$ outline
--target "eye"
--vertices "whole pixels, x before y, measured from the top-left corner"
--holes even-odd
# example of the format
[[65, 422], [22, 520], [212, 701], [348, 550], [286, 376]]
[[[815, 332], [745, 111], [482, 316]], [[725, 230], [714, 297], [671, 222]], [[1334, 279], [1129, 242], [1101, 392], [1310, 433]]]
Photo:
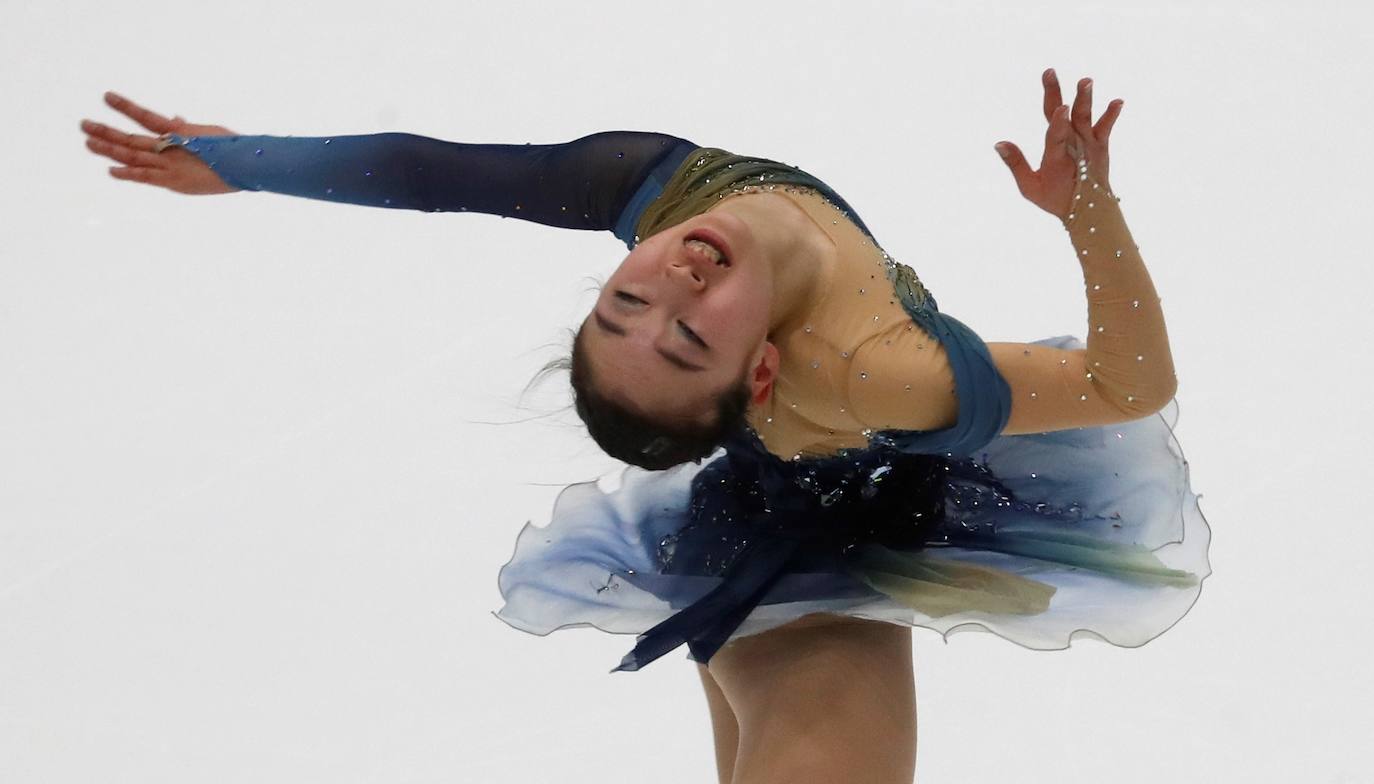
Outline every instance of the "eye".
[[704, 341], [694, 332], [682, 322], [678, 322], [679, 325], [684, 334], [691, 340], [703, 348], [708, 348]]
[[[709, 346], [692, 330], [684, 323], [680, 321], [677, 324], [682, 333], [692, 342], [702, 348], [709, 350]], [[617, 290], [614, 293], [615, 298], [621, 301], [633, 304], [647, 304], [645, 301], [627, 292]]]

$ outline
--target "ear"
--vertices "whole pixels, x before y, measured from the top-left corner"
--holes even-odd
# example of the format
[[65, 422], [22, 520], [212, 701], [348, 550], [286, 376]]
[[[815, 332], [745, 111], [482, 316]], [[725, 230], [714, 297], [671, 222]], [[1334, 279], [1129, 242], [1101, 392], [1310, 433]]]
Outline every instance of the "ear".
[[780, 367], [780, 354], [772, 342], [764, 341], [751, 360], [749, 375], [749, 381], [751, 389], [750, 403], [756, 405], [767, 401], [772, 394], [774, 383]]

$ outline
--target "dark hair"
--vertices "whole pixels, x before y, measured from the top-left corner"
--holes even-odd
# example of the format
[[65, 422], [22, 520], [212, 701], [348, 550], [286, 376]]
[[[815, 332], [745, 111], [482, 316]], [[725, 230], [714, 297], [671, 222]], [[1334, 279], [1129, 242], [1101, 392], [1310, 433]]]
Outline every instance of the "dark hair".
[[605, 453], [624, 462], [650, 470], [662, 470], [687, 462], [697, 462], [713, 453], [729, 435], [744, 426], [751, 394], [746, 374], [742, 373], [738, 382], [715, 398], [715, 418], [709, 425], [693, 424], [665, 425], [624, 404], [599, 393], [581, 338], [582, 327], [574, 333], [570, 356], [550, 363], [541, 370], [539, 375], [554, 369], [570, 369], [575, 409], [592, 438]]

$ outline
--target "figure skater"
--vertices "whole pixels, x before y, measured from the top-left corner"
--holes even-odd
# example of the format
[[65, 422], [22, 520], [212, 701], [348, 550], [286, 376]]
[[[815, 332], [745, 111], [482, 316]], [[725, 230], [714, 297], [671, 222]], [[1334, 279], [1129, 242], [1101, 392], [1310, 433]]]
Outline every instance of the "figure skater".
[[569, 369], [576, 410], [600, 448], [628, 463], [619, 490], [603, 494], [593, 481], [565, 488], [546, 527], [525, 526], [499, 578], [502, 621], [535, 634], [584, 625], [638, 637], [616, 670], [635, 670], [683, 644], [698, 667], [710, 710], [720, 782], [906, 782], [915, 774], [916, 720], [910, 628], [990, 632], [1031, 649], [1062, 649], [1078, 634], [1128, 647], [1147, 643], [1186, 615], [1208, 573], [1209, 533], [1173, 432], [1177, 383], [1160, 302], [1108, 180], [1108, 140], [1123, 107], [1119, 98], [1093, 123], [1090, 79], [1081, 80], [1070, 110], [1052, 68], [1042, 76], [1045, 145], [1038, 170], [1008, 141], [996, 145], [1023, 197], [1062, 222], [1084, 277], [1088, 316], [1086, 344], [1069, 335], [1030, 342], [988, 342], [944, 312], [915, 272], [886, 252], [853, 208], [823, 182], [800, 168], [656, 133], [612, 130], [557, 144], [461, 144], [401, 133], [305, 138], [237, 135], [225, 128], [166, 118], [110, 92], [105, 100], [156, 137], [83, 121], [89, 149], [117, 162], [110, 175], [191, 195], [257, 190], [387, 208], [498, 214], [571, 229], [610, 230], [630, 249], [576, 333], [570, 357], [549, 367]]

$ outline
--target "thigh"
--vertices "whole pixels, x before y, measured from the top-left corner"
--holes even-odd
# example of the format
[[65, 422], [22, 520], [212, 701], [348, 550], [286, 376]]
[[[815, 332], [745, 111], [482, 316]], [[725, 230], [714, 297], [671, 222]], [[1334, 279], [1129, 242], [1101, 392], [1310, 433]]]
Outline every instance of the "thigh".
[[738, 725], [733, 711], [719, 686], [706, 667], [698, 663], [696, 666], [704, 688], [710, 713], [717, 770], [721, 784], [729, 784], [733, 779], [733, 770], [738, 748]]
[[914, 771], [916, 722], [910, 627], [827, 614], [814, 614], [767, 632], [737, 639], [723, 647], [710, 661], [709, 669], [735, 713], [739, 729], [739, 748], [734, 776], [737, 784], [760, 782], [844, 781], [881, 783], [910, 782]]

